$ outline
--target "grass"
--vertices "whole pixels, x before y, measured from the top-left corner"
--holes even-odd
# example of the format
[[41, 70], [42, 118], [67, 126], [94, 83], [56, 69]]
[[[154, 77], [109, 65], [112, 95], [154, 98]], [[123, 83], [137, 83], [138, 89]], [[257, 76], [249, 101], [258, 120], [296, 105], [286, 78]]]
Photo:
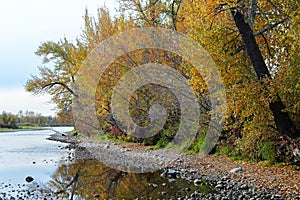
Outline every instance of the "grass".
[[69, 132], [73, 134], [73, 135], [80, 136], [80, 137], [83, 136], [87, 136], [85, 134], [77, 131], [77, 130], [74, 129]]
[[159, 148], [164, 148], [165, 147], [167, 143], [165, 142], [163, 138], [162, 138], [156, 143], [156, 147]]
[[28, 130], [38, 130], [42, 128], [43, 127], [37, 126], [19, 126], [16, 128], [0, 128], [0, 131], [12, 131], [25, 130], [23, 129]]
[[266, 160], [272, 164], [276, 163], [276, 156], [275, 149], [274, 145], [270, 142], [264, 142], [262, 146], [259, 150], [259, 152], [261, 156], [264, 160]]
[[42, 127], [38, 126], [20, 126], [16, 129], [39, 129]]
[[0, 130], [4, 130], [2, 131], [9, 130], [14, 130], [10, 128], [0, 128]]
[[290, 168], [294, 171], [300, 171], [300, 166], [297, 166], [295, 165]]

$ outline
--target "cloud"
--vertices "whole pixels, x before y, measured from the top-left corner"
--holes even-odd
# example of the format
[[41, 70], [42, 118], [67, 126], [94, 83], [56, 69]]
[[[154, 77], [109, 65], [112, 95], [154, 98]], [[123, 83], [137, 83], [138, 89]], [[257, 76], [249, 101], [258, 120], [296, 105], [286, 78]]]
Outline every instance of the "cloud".
[[20, 110], [27, 111], [25, 110], [33, 111], [36, 113], [41, 113], [41, 114], [46, 116], [50, 115], [54, 116], [55, 114], [55, 109], [54, 111], [55, 105], [49, 103], [50, 99], [50, 95], [33, 96], [29, 93], [25, 91], [21, 88], [0, 88], [0, 112], [4, 111], [13, 113], [15, 114]]

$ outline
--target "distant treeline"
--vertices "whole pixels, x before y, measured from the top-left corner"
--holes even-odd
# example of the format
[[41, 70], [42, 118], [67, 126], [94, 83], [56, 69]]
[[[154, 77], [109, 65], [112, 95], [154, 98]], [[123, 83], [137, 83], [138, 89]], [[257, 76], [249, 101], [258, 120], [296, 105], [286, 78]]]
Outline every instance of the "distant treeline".
[[72, 120], [67, 120], [64, 118], [60, 116], [44, 116], [40, 113], [36, 113], [32, 111], [20, 111], [16, 114], [8, 113], [10, 112], [3, 111], [0, 115], [0, 128], [13, 128], [15, 129], [24, 127], [41, 126], [54, 126], [69, 125], [73, 125]]

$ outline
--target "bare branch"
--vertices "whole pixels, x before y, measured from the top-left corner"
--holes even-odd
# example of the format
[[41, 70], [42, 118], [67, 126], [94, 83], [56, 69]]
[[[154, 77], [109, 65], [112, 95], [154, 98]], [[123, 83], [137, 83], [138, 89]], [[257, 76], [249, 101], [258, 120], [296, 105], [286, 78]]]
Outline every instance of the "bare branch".
[[258, 7], [258, 0], [252, 0], [252, 2], [251, 9], [250, 9], [248, 14], [249, 18], [249, 21], [248, 22], [250, 27], [253, 28], [255, 18], [257, 9]]
[[233, 54], [234, 55], [239, 53], [240, 51], [245, 50], [246, 50], [246, 46], [244, 45], [241, 46], [236, 49], [235, 50]]
[[55, 85], [60, 85], [62, 86], [73, 95], [76, 97], [78, 97], [78, 95], [70, 88], [64, 83], [56, 81], [54, 82], [52, 82], [43, 86], [42, 89], [42, 90], [48, 87], [51, 88]]
[[[171, 7], [173, 8], [171, 8], [172, 20], [172, 26], [175, 31], [177, 30], [177, 25], [176, 27], [177, 21], [177, 17], [182, 1], [183, 0], [175, 1], [177, 0], [173, 0]], [[176, 10], [175, 9], [175, 4], [178, 3]]]
[[273, 24], [268, 24], [266, 27], [259, 31], [254, 33], [253, 35], [255, 36], [260, 35], [270, 30], [283, 23], [287, 20], [288, 20], [288, 17], [285, 18], [278, 22]]
[[272, 57], [271, 52], [268, 41], [267, 40], [263, 33], [261, 33], [262, 36], [264, 40], [267, 45], [268, 52], [271, 57]]

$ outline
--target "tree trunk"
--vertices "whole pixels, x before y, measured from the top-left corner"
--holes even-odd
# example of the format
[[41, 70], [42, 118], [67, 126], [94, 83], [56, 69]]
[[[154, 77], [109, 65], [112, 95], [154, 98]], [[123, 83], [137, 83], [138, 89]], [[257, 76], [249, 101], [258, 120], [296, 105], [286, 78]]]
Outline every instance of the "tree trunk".
[[[258, 78], [258, 79], [267, 78], [271, 79], [270, 73], [266, 65], [263, 57], [257, 44], [251, 28], [245, 21], [244, 16], [241, 12], [236, 9], [231, 9], [231, 12], [234, 19], [236, 25], [241, 35], [246, 47], [248, 56], [249, 56]], [[275, 102], [270, 102], [269, 105], [274, 117], [275, 122], [278, 130], [281, 134], [289, 136], [291, 138], [295, 138], [300, 137], [300, 133], [295, 126], [292, 121], [287, 112], [283, 112], [285, 107], [280, 98], [278, 93]]]

